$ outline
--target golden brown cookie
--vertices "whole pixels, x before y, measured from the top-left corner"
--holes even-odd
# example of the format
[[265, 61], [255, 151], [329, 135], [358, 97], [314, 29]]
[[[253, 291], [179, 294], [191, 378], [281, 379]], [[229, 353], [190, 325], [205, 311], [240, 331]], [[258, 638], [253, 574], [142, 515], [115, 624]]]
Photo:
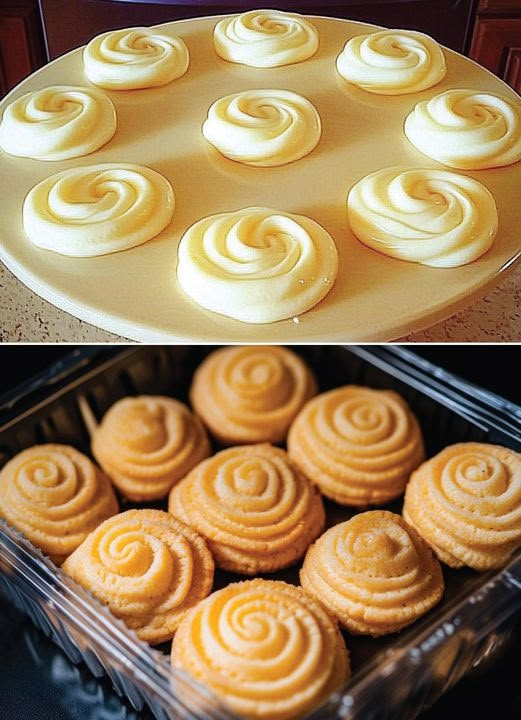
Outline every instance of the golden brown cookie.
[[400, 516], [390, 512], [377, 510], [358, 514], [348, 521], [334, 526], [321, 536], [308, 550], [300, 575], [303, 588], [322, 603], [351, 633], [377, 636], [397, 632], [413, 622], [439, 602], [444, 592], [444, 583], [440, 564], [427, 544]]
[[63, 564], [64, 571], [106, 605], [116, 617], [121, 618], [142, 640], [155, 644], [171, 639], [187, 611], [210, 593], [213, 584], [214, 562], [203, 538], [168, 513], [158, 510], [142, 509], [126, 511], [102, 523]]
[[211, 688], [220, 699], [241, 717], [274, 720], [297, 719], [310, 712], [347, 681], [350, 675], [349, 657], [342, 637], [336, 624], [319, 604], [300, 588], [281, 582], [256, 579], [229, 585], [211, 595], [190, 612], [180, 626], [172, 645], [172, 663]]
[[289, 426], [305, 402], [317, 393], [317, 385], [313, 375], [302, 359], [287, 349], [275, 346], [224, 347], [210, 354], [195, 372], [190, 393], [190, 398], [192, 405], [211, 433], [224, 445], [244, 444], [264, 442], [278, 443], [285, 440]]
[[288, 435], [288, 451], [291, 458], [308, 478], [319, 487], [323, 494], [341, 504], [353, 506], [379, 505], [387, 503], [402, 494], [411, 472], [420, 464], [424, 457], [423, 441], [419, 424], [404, 400], [394, 391], [380, 391], [352, 385], [342, 387], [319, 395], [307, 403], [294, 422]]
[[325, 520], [323, 504], [319, 493], [291, 463], [285, 451], [267, 444], [228, 448], [199, 464], [188, 476], [172, 489], [169, 500], [169, 511], [205, 537], [219, 567], [233, 572], [250, 575], [277, 570], [292, 564], [302, 556], [311, 542], [322, 532]]
[[92, 450], [95, 457], [123, 495], [134, 502], [149, 501], [165, 497], [172, 486], [199, 462], [210, 454], [210, 445], [202, 423], [184, 404], [174, 399], [158, 396], [125, 397], [117, 402], [107, 411], [93, 437]]
[[118, 504], [110, 482], [103, 472], [87, 457], [70, 446], [54, 444], [43, 444], [26, 449], [11, 459], [0, 472], [0, 515], [11, 525], [22, 532], [36, 546], [56, 563], [61, 564], [103, 520], [118, 512]]
[[414, 526], [442, 561], [452, 567], [468, 566], [479, 571], [501, 566], [521, 543], [521, 457], [518, 453], [499, 446], [481, 443], [460, 443], [448, 447], [420, 466], [412, 476], [407, 486], [403, 514], [407, 521]]

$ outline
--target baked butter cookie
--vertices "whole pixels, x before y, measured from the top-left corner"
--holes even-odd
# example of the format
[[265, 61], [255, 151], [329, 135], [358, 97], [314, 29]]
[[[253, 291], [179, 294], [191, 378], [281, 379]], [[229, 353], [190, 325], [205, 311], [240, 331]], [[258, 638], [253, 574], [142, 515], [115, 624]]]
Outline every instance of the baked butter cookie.
[[142, 640], [155, 644], [170, 640], [186, 612], [210, 592], [213, 584], [214, 562], [204, 540], [193, 530], [163, 511], [147, 509], [125, 511], [101, 524], [63, 564], [64, 571], [106, 605], [116, 617], [121, 618]]
[[399, 515], [386, 511], [370, 511], [356, 515], [348, 521], [334, 526], [325, 533], [309, 548], [300, 575], [302, 585], [307, 592], [318, 599], [351, 633], [378, 636], [399, 631], [410, 624], [437, 604], [443, 595], [444, 583], [440, 564], [425, 541]]
[[149, 501], [165, 497], [174, 484], [210, 453], [210, 445], [202, 423], [183, 403], [170, 398], [158, 396], [128, 397], [118, 401], [108, 410], [93, 437], [91, 451], [122, 494], [134, 502]]
[[452, 567], [468, 566], [477, 570], [484, 570], [501, 566], [521, 543], [521, 457], [518, 453], [499, 446], [482, 443], [459, 443], [446, 448], [418, 468], [407, 485], [403, 514], [407, 521], [414, 526], [442, 561]]
[[402, 494], [410, 474], [424, 459], [423, 440], [418, 422], [404, 400], [394, 391], [382, 391], [351, 385], [339, 388], [319, 395], [306, 404], [291, 426], [288, 438], [288, 451], [291, 459], [311, 481], [317, 485], [323, 494], [343, 505], [358, 506], [385, 504]]
[[205, 537], [219, 567], [233, 572], [250, 575], [277, 570], [295, 563], [305, 552], [310, 543], [322, 532], [325, 520], [324, 507], [319, 493], [291, 463], [285, 451], [266, 444], [228, 448], [202, 462], [170, 492], [169, 511]]
[[271, 720], [288, 720], [302, 717], [326, 700], [330, 694], [341, 687], [350, 677], [349, 657], [343, 640], [336, 624], [321, 606], [300, 588], [281, 582], [255, 579], [230, 585], [214, 593], [194, 608], [180, 625], [172, 646], [172, 663], [208, 686], [232, 711], [245, 718], [263, 718]]
[[12, 526], [19, 530], [36, 546], [56, 563], [61, 564], [101, 522], [118, 512], [118, 504], [110, 482], [103, 472], [86, 456], [68, 445], [44, 444], [23, 450], [9, 461], [0, 472], [0, 515]]
[[227, 347], [211, 353], [196, 370], [190, 392], [190, 398], [192, 405], [211, 433], [224, 445], [266, 442], [279, 443], [285, 439], [289, 426], [306, 401], [317, 393], [317, 384], [311, 371], [300, 357], [285, 348], [274, 346]]

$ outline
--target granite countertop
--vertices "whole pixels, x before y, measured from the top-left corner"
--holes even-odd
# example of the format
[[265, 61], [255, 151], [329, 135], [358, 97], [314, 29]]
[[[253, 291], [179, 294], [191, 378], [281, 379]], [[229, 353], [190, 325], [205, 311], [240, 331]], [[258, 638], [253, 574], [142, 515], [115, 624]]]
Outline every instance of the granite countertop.
[[[130, 342], [125, 338], [99, 329], [70, 315], [37, 296], [13, 276], [4, 266], [0, 263], [0, 342], [70, 342], [107, 343]], [[444, 321], [422, 331], [400, 338], [400, 342], [521, 342], [521, 263], [500, 284], [466, 309]]]

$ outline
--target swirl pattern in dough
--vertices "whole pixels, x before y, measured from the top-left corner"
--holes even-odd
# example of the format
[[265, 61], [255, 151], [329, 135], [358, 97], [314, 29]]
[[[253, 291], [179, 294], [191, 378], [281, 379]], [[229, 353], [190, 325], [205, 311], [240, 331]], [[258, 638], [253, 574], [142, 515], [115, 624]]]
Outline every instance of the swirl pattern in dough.
[[377, 636], [397, 632], [409, 625], [437, 604], [443, 595], [444, 585], [441, 567], [430, 548], [413, 528], [408, 526], [401, 516], [387, 511], [370, 511], [356, 515], [348, 521], [336, 525], [323, 534], [308, 551], [300, 575], [304, 590], [321, 602], [351, 633]]
[[477, 570], [484, 570], [501, 566], [521, 543], [521, 458], [519, 454], [503, 447], [481, 443], [460, 443], [446, 448], [418, 468], [407, 485], [403, 514], [405, 519], [418, 531], [442, 561], [452, 567], [468, 566]]
[[106, 605], [116, 617], [120, 618], [143, 640], [152, 644], [157, 644], [171, 639], [181, 621], [188, 611], [211, 592], [215, 565], [204, 540], [194, 531], [165, 512], [151, 509], [127, 510], [107, 520], [94, 530], [63, 565], [64, 571]]
[[317, 111], [310, 101], [298, 94], [287, 90], [267, 89], [254, 89], [240, 92], [220, 98], [212, 104], [202, 128], [203, 135], [220, 153], [231, 160], [258, 167], [270, 167], [284, 165], [299, 159], [308, 154], [317, 146], [321, 136], [321, 122]]
[[23, 207], [23, 227], [30, 241], [39, 248], [74, 257], [90, 257], [122, 251], [144, 243], [156, 236], [170, 223], [174, 208], [174, 195], [170, 183], [160, 174], [146, 167], [125, 163], [106, 163], [68, 169], [46, 178], [32, 188], [25, 199]]
[[183, 477], [199, 462], [210, 454], [210, 445], [202, 423], [185, 405], [174, 399], [158, 396], [141, 396], [121, 399], [109, 408], [92, 438], [92, 451], [99, 463], [123, 495], [136, 502], [153, 500], [165, 497], [174, 484]]
[[306, 217], [260, 207], [251, 207], [236, 211], [209, 216], [199, 221], [187, 230], [179, 244], [177, 276], [182, 290], [199, 305], [214, 312], [248, 323], [266, 323], [296, 316], [311, 308], [327, 295], [335, 281], [338, 269], [338, 253], [332, 237], [317, 223]]
[[314, 376], [303, 360], [288, 349], [275, 346], [224, 347], [211, 353], [196, 370], [190, 391], [190, 402], [213, 436], [225, 445], [266, 442], [279, 443], [285, 440], [290, 425], [301, 408], [318, 390]]
[[388, 168], [373, 173], [361, 179], [349, 192], [347, 202], [349, 223], [353, 232], [362, 243], [375, 250], [391, 257], [434, 267], [455, 267], [473, 262], [491, 247], [498, 229], [498, 213], [493, 196], [482, 184], [471, 178], [444, 170]]
[[292, 64], [307, 59], [315, 54], [319, 45], [319, 37], [316, 28], [301, 15], [273, 10], [254, 10], [219, 21], [214, 30], [214, 45], [218, 55], [228, 61], [253, 67], [266, 68]]
[[0, 147], [11, 155], [49, 161], [64, 160], [88, 154], [100, 148], [112, 138], [116, 130], [116, 115], [114, 106], [110, 99], [96, 88], [64, 86], [52, 86], [27, 93], [6, 106], [0, 127]]
[[237, 714], [247, 719], [296, 720], [320, 705], [333, 692], [340, 689], [350, 676], [349, 657], [342, 637], [336, 624], [321, 606], [301, 589], [283, 582], [256, 579], [232, 584], [212, 594], [189, 613], [178, 629], [172, 647], [172, 663], [208, 686]]
[[411, 472], [418, 467], [424, 458], [423, 440], [418, 422], [404, 400], [393, 391], [379, 391], [357, 386], [345, 386], [316, 396], [306, 404], [290, 428], [288, 439], [289, 456], [308, 478], [317, 485], [323, 494], [341, 504], [352, 506], [378, 505], [385, 504], [403, 493]]
[[66, 445], [46, 444], [28, 448], [15, 456], [0, 470], [0, 515], [11, 525], [22, 532], [36, 546], [58, 564], [63, 562], [101, 522], [118, 512], [118, 504], [110, 483], [104, 473], [92, 463], [90, 459], [75, 449]]
[[189, 51], [181, 38], [144, 27], [135, 27], [106, 32], [92, 39], [85, 48], [83, 56], [86, 77], [93, 83], [103, 88], [117, 90], [127, 90], [148, 88], [162, 86], [180, 77], [186, 73], [189, 63]]
[[520, 111], [511, 103], [496, 95], [468, 89], [452, 89], [417, 104], [405, 121], [404, 132], [411, 143], [421, 152], [439, 162], [454, 168], [469, 170], [476, 170], [508, 165], [521, 160], [521, 122]]
[[375, 94], [394, 95], [419, 92], [440, 82], [446, 74], [446, 65], [443, 51], [435, 40], [425, 34], [408, 30], [383, 30], [350, 38], [337, 60], [337, 70], [345, 80], [360, 87], [364, 90]]
[[261, 572], [270, 572], [292, 565], [304, 554], [308, 546], [324, 530], [325, 514], [320, 495], [291, 463], [285, 451], [267, 444], [230, 448], [220, 452], [201, 463], [170, 492], [169, 511], [205, 537], [219, 568], [251, 576]]

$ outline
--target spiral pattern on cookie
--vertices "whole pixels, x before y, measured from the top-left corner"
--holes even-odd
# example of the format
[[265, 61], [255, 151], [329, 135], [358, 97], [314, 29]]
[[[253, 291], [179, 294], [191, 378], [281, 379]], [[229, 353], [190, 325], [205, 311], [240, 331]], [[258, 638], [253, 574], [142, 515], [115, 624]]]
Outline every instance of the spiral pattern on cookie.
[[96, 88], [64, 86], [52, 86], [27, 93], [9, 104], [6, 108], [0, 126], [0, 147], [6, 152], [12, 155], [50, 161], [64, 160], [88, 154], [100, 148], [112, 138], [116, 129], [116, 114], [112, 101]]
[[350, 39], [337, 59], [336, 67], [339, 73], [345, 80], [375, 94], [394, 95], [419, 92], [440, 82], [446, 74], [446, 64], [442, 49], [434, 39], [422, 33], [406, 30], [383, 30], [378, 32], [357, 36]]
[[93, 83], [104, 88], [118, 90], [130, 90], [162, 86], [184, 75], [189, 67], [189, 55], [187, 47], [181, 38], [144, 27], [137, 27], [106, 32], [92, 39], [85, 48], [83, 56], [86, 77]]
[[501, 566], [521, 543], [521, 458], [518, 453], [503, 447], [481, 443], [461, 443], [448, 447], [420, 466], [412, 476], [406, 490], [404, 516], [431, 546], [441, 560], [452, 567], [470, 566], [478, 571]]
[[308, 478], [317, 485], [323, 494], [342, 504], [356, 506], [384, 504], [402, 494], [410, 474], [424, 459], [422, 435], [417, 420], [402, 398], [392, 391], [378, 391], [356, 386], [346, 386], [317, 396], [306, 404], [290, 428], [288, 439], [288, 451], [291, 458]]
[[22, 532], [32, 543], [59, 564], [79, 546], [90, 532], [104, 520], [118, 512], [118, 504], [108, 478], [83, 454], [71, 447], [64, 445], [49, 444], [31, 447], [19, 453], [0, 470], [0, 515], [11, 525]]
[[125, 163], [106, 163], [97, 165], [76, 167], [63, 171], [44, 179], [31, 190], [25, 199], [23, 207], [23, 227], [30, 241], [38, 247], [61, 254], [76, 257], [91, 257], [125, 250], [144, 243], [156, 236], [170, 223], [174, 208], [174, 194], [169, 182], [160, 174], [146, 167]]
[[225, 157], [245, 164], [260, 167], [270, 167], [283, 165], [301, 158], [311, 152], [319, 142], [321, 134], [321, 122], [317, 111], [310, 101], [296, 93], [285, 90], [265, 89], [244, 91], [223, 97], [212, 104], [202, 128], [203, 136]]
[[270, 572], [290, 565], [303, 555], [309, 545], [323, 530], [325, 519], [323, 504], [319, 494], [291, 463], [285, 451], [267, 444], [234, 447], [220, 452], [200, 464], [170, 492], [169, 511], [205, 537], [219, 567], [235, 572], [252, 575], [261, 572]]
[[327, 295], [335, 281], [338, 269], [338, 253], [332, 237], [317, 223], [307, 217], [260, 207], [251, 207], [232, 212], [209, 216], [197, 222], [186, 231], [179, 244], [177, 276], [182, 290], [199, 305], [209, 310], [244, 322], [265, 323], [293, 317], [311, 308]]
[[347, 681], [350, 675], [349, 659], [344, 642], [336, 625], [323, 608], [299, 588], [282, 582], [257, 579], [230, 585], [212, 594], [189, 614], [178, 629], [172, 648], [172, 662], [212, 689], [232, 710], [242, 717], [287, 720], [300, 717], [316, 707]]
[[521, 122], [520, 107], [496, 95], [468, 89], [452, 89], [417, 104], [405, 121], [404, 132], [412, 144], [421, 152], [437, 161], [454, 168], [475, 170], [509, 165], [521, 160]]
[[163, 511], [147, 509], [127, 511], [111, 518], [95, 529], [63, 565], [64, 571], [106, 605], [116, 617], [120, 618], [143, 640], [155, 644], [171, 639], [180, 622], [189, 610], [210, 593], [213, 581], [214, 565], [212, 557], [203, 539], [193, 530]]
[[483, 185], [472, 178], [443, 170], [388, 168], [366, 176], [350, 189], [347, 201], [349, 223], [354, 234], [363, 244], [390, 257], [435, 267], [454, 267], [473, 262], [491, 247], [498, 229], [498, 214], [493, 196]]
[[134, 398], [125, 398], [117, 402], [108, 410], [93, 437], [92, 446], [93, 454], [123, 495], [135, 501], [148, 501], [164, 497], [175, 483], [189, 472], [196, 464], [209, 455], [210, 445], [202, 423], [184, 404], [173, 399], [159, 396], [142, 396]]
[[428, 545], [399, 515], [385, 511], [371, 511], [356, 515], [349, 521], [336, 525], [322, 535], [308, 551], [300, 575], [303, 588], [321, 602], [351, 633], [378, 636], [399, 631], [413, 622], [439, 602], [443, 593], [444, 585], [441, 567]]
[[214, 30], [214, 43], [217, 54], [225, 60], [254, 67], [266, 68], [291, 64], [307, 59], [316, 53], [319, 45], [318, 31], [310, 22], [300, 15], [273, 10], [253, 10], [236, 16], [219, 21]]
[[275, 346], [226, 347], [211, 353], [196, 370], [190, 391], [191, 404], [213, 436], [226, 445], [266, 442], [278, 443], [285, 440], [290, 424], [305, 402], [316, 394], [317, 386], [313, 375], [303, 360], [289, 350]]

